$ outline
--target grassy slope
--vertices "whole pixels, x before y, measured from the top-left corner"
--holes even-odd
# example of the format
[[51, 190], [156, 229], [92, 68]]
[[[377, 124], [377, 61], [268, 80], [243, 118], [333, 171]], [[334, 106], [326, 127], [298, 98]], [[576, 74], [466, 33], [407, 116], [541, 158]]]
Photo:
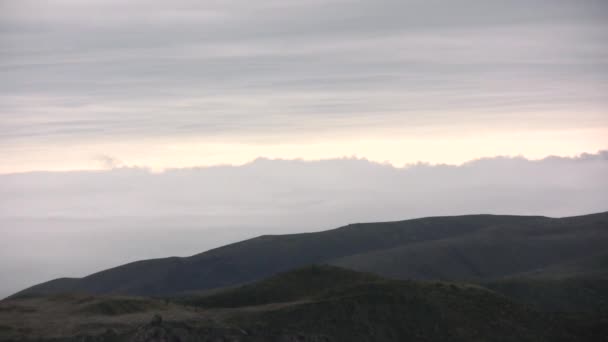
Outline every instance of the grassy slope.
[[352, 285], [383, 280], [379, 276], [328, 266], [307, 266], [296, 270], [281, 273], [260, 281], [225, 290], [209, 295], [195, 295], [180, 297], [175, 301], [188, 305], [209, 308], [228, 308], [261, 305], [273, 303], [291, 302], [312, 299], [337, 288], [341, 288]]
[[[447, 283], [390, 280], [329, 266], [312, 266], [278, 275], [265, 280], [205, 296], [181, 298], [175, 302], [119, 297], [90, 297], [75, 296], [28, 298], [0, 302], [0, 321], [14, 324], [0, 329], [0, 340], [11, 332], [13, 338], [22, 337], [51, 336], [43, 333], [55, 332], [55, 336], [95, 335], [99, 336], [111, 326], [118, 334], [100, 337], [101, 341], [120, 341], [133, 340], [153, 334], [169, 338], [178, 337], [182, 340], [201, 340], [283, 341], [454, 341], [599, 341], [605, 332], [595, 318], [585, 320], [583, 327], [578, 319], [560, 317], [536, 311], [489, 290], [475, 285]], [[145, 323], [157, 312], [162, 314], [166, 322], [162, 327], [151, 327]], [[42, 334], [38, 331], [29, 331], [25, 328], [46, 329]], [[110, 306], [112, 310], [96, 310], [101, 307]], [[80, 336], [72, 340], [83, 340]]]
[[[332, 261], [332, 264], [362, 271], [372, 271], [386, 276], [404, 279], [412, 278], [417, 279], [486, 280], [518, 275], [532, 271], [563, 264], [602, 252], [608, 244], [608, 217], [605, 213], [576, 218], [560, 219], [550, 219], [494, 225], [478, 231], [449, 239], [426, 241], [348, 256]], [[578, 264], [579, 271], [586, 272], [586, 265]]]
[[513, 277], [498, 279], [483, 285], [521, 302], [529, 304], [540, 310], [549, 311], [572, 312], [587, 312], [604, 316], [608, 315], [608, 252], [602, 252], [591, 256], [539, 269]]
[[0, 301], [0, 341], [11, 340], [19, 340], [24, 337], [33, 339], [67, 337], [74, 336], [80, 334], [95, 335], [103, 333], [109, 328], [119, 331], [127, 331], [150, 320], [151, 315], [157, 312], [168, 318], [181, 321], [193, 318], [197, 314], [186, 308], [160, 300], [147, 298], [116, 296], [62, 295], [52, 295], [41, 297], [30, 297]]
[[585, 312], [596, 313], [604, 315], [608, 314], [608, 277], [588, 277], [583, 276], [577, 277], [557, 279], [547, 278], [515, 278], [494, 282], [487, 285], [490, 288], [514, 299], [546, 311], [575, 312]]
[[414, 340], [449, 341], [561, 341], [594, 340], [605, 332], [599, 322], [601, 316], [584, 316], [583, 327], [579, 316], [565, 317], [540, 312], [480, 286], [459, 283], [407, 281], [391, 280], [327, 265], [308, 267], [280, 274], [265, 280], [206, 296], [183, 299], [183, 303], [204, 308], [226, 307], [230, 308], [290, 301], [295, 305], [287, 305], [274, 310], [234, 316], [231, 322], [254, 332], [299, 334], [331, 337], [336, 341], [395, 341]]
[[603, 315], [608, 314], [608, 252], [603, 252], [592, 256], [560, 264], [526, 273], [519, 276], [500, 279], [484, 284], [488, 287], [515, 299], [533, 305], [539, 309], [547, 311], [582, 312], [597, 313]]

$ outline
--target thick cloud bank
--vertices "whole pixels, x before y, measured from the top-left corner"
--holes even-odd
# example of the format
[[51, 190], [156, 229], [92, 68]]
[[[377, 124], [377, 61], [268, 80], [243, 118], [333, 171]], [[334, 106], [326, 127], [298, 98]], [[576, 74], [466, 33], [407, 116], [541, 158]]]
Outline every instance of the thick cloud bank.
[[550, 157], [539, 161], [502, 157], [481, 159], [458, 166], [417, 164], [401, 169], [358, 159], [342, 159], [314, 161], [260, 159], [245, 165], [170, 170], [163, 173], [152, 173], [144, 169], [124, 168], [93, 172], [32, 173], [0, 175], [0, 219], [1, 223], [0, 260], [1, 296], [36, 282], [60, 276], [81, 276], [103, 268], [138, 259], [174, 255], [189, 255], [233, 241], [262, 234], [321, 230], [353, 222], [394, 220], [425, 216], [481, 213], [536, 214], [554, 216], [567, 216], [608, 210], [608, 150], [595, 154], [585, 154], [575, 158]]

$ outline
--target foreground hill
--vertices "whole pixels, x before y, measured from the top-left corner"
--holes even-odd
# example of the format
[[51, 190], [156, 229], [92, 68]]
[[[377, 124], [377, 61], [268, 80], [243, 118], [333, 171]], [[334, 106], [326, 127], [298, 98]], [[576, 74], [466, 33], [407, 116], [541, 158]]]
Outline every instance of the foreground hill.
[[479, 286], [453, 283], [390, 280], [371, 275], [329, 266], [310, 266], [289, 272], [282, 273], [262, 281], [205, 295], [192, 295], [164, 300], [132, 297], [71, 295], [15, 298], [0, 302], [0, 340], [41, 341], [95, 341], [99, 342], [122, 341], [144, 342], [151, 341], [306, 341], [312, 342], [369, 341], [386, 342], [417, 341], [602, 341], [608, 331], [601, 317], [565, 316], [539, 312]]
[[269, 236], [263, 236], [229, 245], [186, 258], [175, 257], [140, 261], [110, 269], [82, 278], [64, 278], [37, 285], [18, 293], [17, 296], [68, 293], [146, 295], [164, 296], [236, 285], [257, 280], [277, 273], [309, 264], [332, 264], [356, 270], [372, 272], [385, 276], [404, 279], [449, 280], [463, 280], [484, 283], [508, 277], [515, 277], [547, 269], [558, 270], [572, 268], [568, 272], [593, 273], [597, 267], [603, 268], [601, 263], [581, 262], [602, 253], [608, 244], [608, 212], [591, 215], [558, 219], [535, 216], [510, 216], [478, 215], [426, 218], [394, 222], [354, 224], [332, 230], [315, 233]]

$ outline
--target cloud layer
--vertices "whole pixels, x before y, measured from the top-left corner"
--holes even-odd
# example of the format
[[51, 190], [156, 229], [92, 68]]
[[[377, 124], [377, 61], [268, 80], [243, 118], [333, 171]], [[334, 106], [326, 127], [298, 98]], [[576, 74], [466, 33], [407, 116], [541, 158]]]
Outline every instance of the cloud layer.
[[[14, 166], [10, 171], [59, 169], [62, 149], [79, 153], [73, 168], [82, 168], [99, 153], [113, 154], [142, 140], [162, 139], [178, 143], [187, 137], [216, 142], [248, 144], [301, 142], [311, 139], [332, 140], [334, 136], [386, 136], [386, 130], [405, 137], [427, 129], [458, 131], [464, 128], [480, 132], [570, 130], [577, 133], [574, 140], [586, 142], [585, 149], [606, 148], [606, 139], [589, 138], [585, 130], [592, 128], [608, 134], [607, 98], [608, 88], [608, 3], [600, 0], [565, 1], [557, 0], [520, 1], [478, 0], [440, 1], [403, 0], [225, 1], [87, 1], [55, 0], [42, 2], [25, 0], [0, 2], [0, 150]], [[27, 160], [47, 154], [55, 159], [33, 166], [25, 165]], [[93, 146], [112, 142], [118, 146], [110, 151], [101, 151]], [[126, 159], [148, 152], [143, 146]], [[548, 153], [571, 154], [558, 148]], [[203, 154], [198, 164], [209, 164]], [[230, 156], [224, 162], [234, 162], [238, 157]], [[162, 167], [172, 167], [171, 159]], [[304, 155], [282, 156], [295, 159]]]
[[356, 159], [338, 159], [321, 161], [281, 160], [260, 159], [240, 167], [229, 166], [170, 170], [163, 173], [152, 173], [145, 169], [121, 168], [106, 171], [39, 173], [0, 175], [0, 275], [3, 280], [0, 297], [30, 284], [61, 276], [81, 276], [103, 268], [138, 259], [176, 255], [185, 256], [234, 241], [263, 234], [300, 232], [327, 229], [354, 222], [385, 221], [427, 216], [483, 213], [567, 216], [608, 210], [608, 151], [595, 154], [585, 154], [575, 158], [552, 157], [537, 161], [503, 157], [480, 159], [459, 166], [418, 164], [403, 168]]

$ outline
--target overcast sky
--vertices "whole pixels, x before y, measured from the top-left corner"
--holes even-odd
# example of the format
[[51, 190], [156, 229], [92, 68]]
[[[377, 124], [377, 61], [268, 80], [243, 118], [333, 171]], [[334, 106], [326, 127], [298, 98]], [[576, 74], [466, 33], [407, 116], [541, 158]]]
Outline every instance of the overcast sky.
[[37, 282], [61, 276], [79, 276], [136, 259], [191, 254], [256, 235], [327, 229], [352, 222], [393, 220], [432, 215], [499, 213], [563, 216], [608, 210], [608, 1], [602, 0], [151, 0], [0, 0], [0, 297]]
[[0, 173], [45, 170], [100, 169], [117, 163], [156, 169], [219, 164], [242, 164], [258, 157], [320, 159], [354, 155], [399, 166], [420, 160], [436, 163], [461, 163], [475, 158], [502, 155], [522, 155], [532, 158], [593, 152], [608, 147], [608, 1], [598, 0], [470, 0], [448, 1], [422, 0], [258, 0], [203, 1], [99, 0], [0, 0]]

